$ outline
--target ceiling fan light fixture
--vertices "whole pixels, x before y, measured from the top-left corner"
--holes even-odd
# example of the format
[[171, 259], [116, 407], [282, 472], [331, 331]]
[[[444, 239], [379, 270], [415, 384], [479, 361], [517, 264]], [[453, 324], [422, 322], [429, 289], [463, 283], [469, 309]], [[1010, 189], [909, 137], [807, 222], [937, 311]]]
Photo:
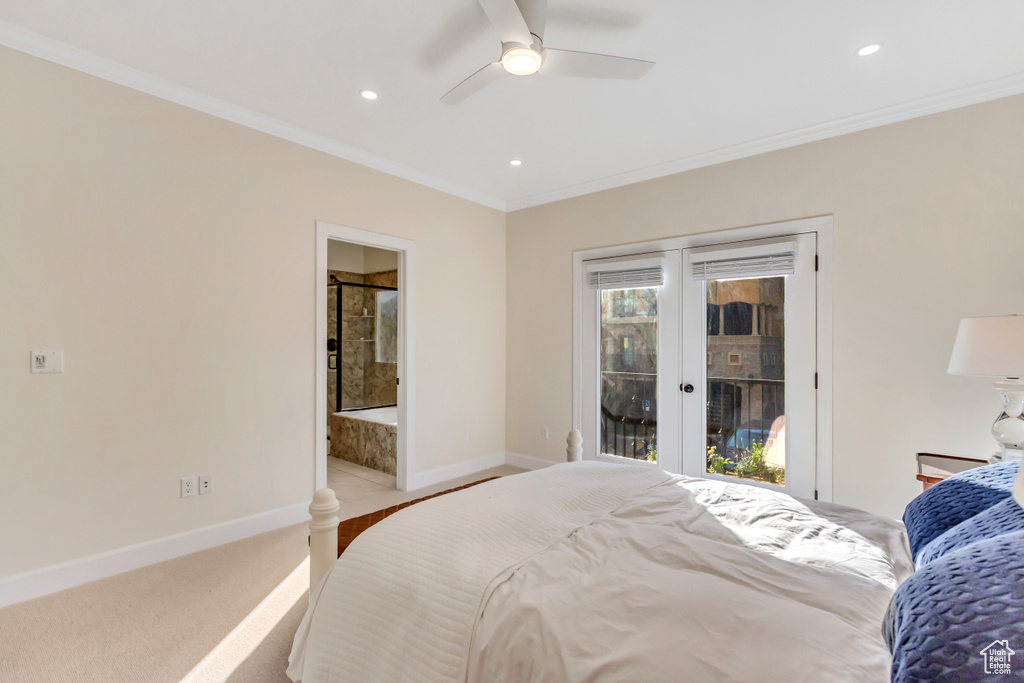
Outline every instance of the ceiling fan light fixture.
[[539, 70], [542, 62], [542, 57], [540, 52], [530, 47], [517, 46], [507, 50], [502, 54], [501, 63], [504, 69], [510, 74], [523, 76], [535, 73]]
[[371, 90], [365, 89], [361, 91], [361, 96], [365, 99], [370, 100], [374, 100], [378, 97], [377, 93]]
[[857, 55], [863, 57], [869, 56], [874, 54], [878, 52], [882, 47], [882, 43], [872, 43], [862, 47], [857, 51]]

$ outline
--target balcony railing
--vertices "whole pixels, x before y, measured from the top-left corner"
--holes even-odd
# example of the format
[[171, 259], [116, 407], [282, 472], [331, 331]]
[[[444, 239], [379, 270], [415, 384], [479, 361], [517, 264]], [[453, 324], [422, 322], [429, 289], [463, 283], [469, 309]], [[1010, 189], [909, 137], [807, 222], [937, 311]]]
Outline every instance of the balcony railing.
[[[717, 453], [730, 460], [737, 458], [755, 442], [766, 443], [773, 423], [785, 411], [784, 380], [709, 377], [707, 401], [707, 447], [715, 447]], [[602, 371], [601, 450], [603, 454], [645, 460], [656, 453], [657, 412], [656, 397], [656, 374]]]
[[750, 448], [754, 441], [764, 444], [770, 433], [773, 422], [785, 412], [784, 380], [709, 377], [707, 401], [707, 447], [715, 447], [717, 453], [728, 459], [737, 458], [740, 452]]
[[657, 373], [602, 371], [601, 448], [603, 454], [646, 460], [655, 455], [657, 423], [656, 385]]

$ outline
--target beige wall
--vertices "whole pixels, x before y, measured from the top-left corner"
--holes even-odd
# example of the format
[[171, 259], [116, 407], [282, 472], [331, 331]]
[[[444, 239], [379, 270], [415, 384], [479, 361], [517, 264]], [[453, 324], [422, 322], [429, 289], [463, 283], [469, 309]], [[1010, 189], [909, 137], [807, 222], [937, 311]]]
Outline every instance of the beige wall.
[[364, 246], [343, 241], [329, 240], [328, 245], [327, 267], [329, 271], [334, 270], [356, 273], [365, 273], [365, 251]]
[[[556, 460], [563, 458], [562, 434], [571, 426], [572, 251], [827, 214], [834, 214], [834, 500], [896, 517], [921, 487], [915, 480], [914, 453], [918, 450], [987, 457], [996, 447], [988, 431], [1000, 404], [987, 379], [947, 376], [946, 367], [960, 317], [1024, 312], [1021, 268], [1024, 240], [1024, 96], [1018, 96], [512, 213], [508, 220], [507, 451]], [[551, 440], [541, 439], [540, 426], [551, 426]]]
[[397, 252], [384, 249], [379, 249], [371, 247], [364, 247], [364, 273], [374, 273], [393, 270], [397, 268], [398, 264], [398, 256]]
[[[417, 241], [417, 464], [422, 471], [504, 450], [505, 350], [505, 218], [502, 213], [6, 49], [0, 51], [0, 382], [0, 577], [309, 500], [314, 478], [314, 395], [315, 221], [322, 220]], [[31, 348], [64, 348], [65, 374], [29, 375]], [[180, 499], [180, 477], [212, 474], [214, 494]]]
[[393, 270], [397, 269], [398, 261], [397, 252], [389, 250], [370, 247], [337, 240], [328, 240], [328, 270], [338, 270], [363, 274]]
[[[995, 447], [987, 431], [999, 403], [986, 380], [947, 376], [945, 369], [957, 322], [961, 316], [1024, 312], [1020, 267], [1024, 238], [1024, 96], [1007, 99], [548, 205], [508, 215], [498, 212], [11, 51], [0, 48], [0, 459], [0, 577], [309, 500], [312, 488], [314, 439], [314, 224], [317, 219], [417, 241], [417, 461], [422, 471], [505, 450], [559, 461], [571, 419], [571, 251], [824, 214], [835, 215], [835, 500], [897, 516], [917, 490], [912, 454], [917, 450], [986, 455]], [[27, 352], [33, 348], [64, 348], [66, 373], [30, 376]], [[180, 499], [178, 480], [198, 473], [214, 476], [214, 495]], [[551, 427], [551, 440], [540, 439], [540, 426]]]

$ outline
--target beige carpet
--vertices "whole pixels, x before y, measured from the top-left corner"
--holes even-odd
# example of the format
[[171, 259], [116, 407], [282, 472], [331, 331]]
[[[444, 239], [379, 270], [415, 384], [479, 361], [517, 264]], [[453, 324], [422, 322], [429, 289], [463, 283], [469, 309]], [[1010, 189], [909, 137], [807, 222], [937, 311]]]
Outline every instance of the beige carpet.
[[[0, 679], [3, 683], [232, 681], [240, 683], [288, 682], [285, 672], [293, 636], [308, 604], [308, 561], [307, 526], [296, 525], [91, 583], [0, 610]], [[342, 503], [341, 515], [343, 519], [490, 476], [514, 474], [523, 470], [503, 466], [415, 492], [384, 491]]]
[[297, 525], [120, 575], [0, 610], [0, 681], [202, 681], [289, 682], [284, 673], [291, 640], [308, 602], [308, 551], [305, 525]]

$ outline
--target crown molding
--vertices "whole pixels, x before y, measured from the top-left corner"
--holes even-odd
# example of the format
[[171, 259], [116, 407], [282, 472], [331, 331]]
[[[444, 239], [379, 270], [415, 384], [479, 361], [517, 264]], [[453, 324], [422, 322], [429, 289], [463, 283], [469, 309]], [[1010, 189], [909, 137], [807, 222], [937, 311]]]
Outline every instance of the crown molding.
[[166, 100], [282, 139], [494, 209], [505, 212], [507, 208], [504, 200], [468, 190], [459, 185], [418, 171], [251, 110], [199, 92], [40, 35], [6, 22], [0, 22], [0, 45]]
[[595, 180], [507, 201], [467, 189], [455, 183], [435, 177], [248, 109], [235, 105], [4, 22], [0, 22], [0, 45], [44, 59], [279, 138], [503, 212], [511, 212], [782, 149], [1018, 94], [1024, 93], [1024, 72], [875, 110], [762, 138]]
[[1024, 73], [1018, 73], [1006, 77], [827, 122], [694, 155], [661, 164], [610, 176], [556, 190], [507, 201], [507, 211], [511, 212], [683, 172], [860, 131], [1018, 94], [1024, 93]]

